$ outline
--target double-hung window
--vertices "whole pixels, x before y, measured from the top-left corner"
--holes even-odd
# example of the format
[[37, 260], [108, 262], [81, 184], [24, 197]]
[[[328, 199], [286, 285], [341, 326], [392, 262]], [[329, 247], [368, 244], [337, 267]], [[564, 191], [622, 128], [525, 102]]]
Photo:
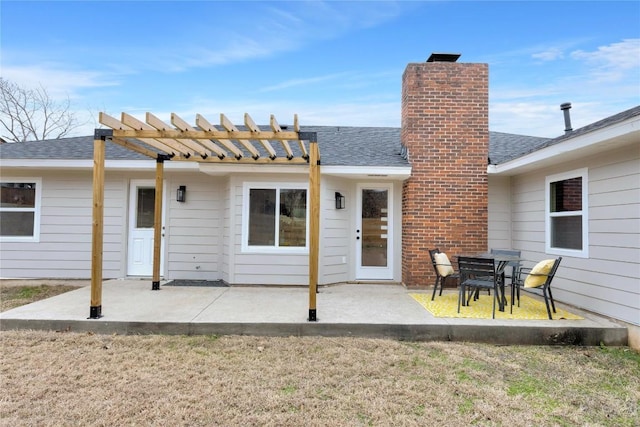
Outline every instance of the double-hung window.
[[308, 193], [306, 184], [273, 183], [274, 184], [258, 183], [246, 183], [244, 187], [243, 234], [243, 250], [250, 252], [256, 251], [277, 252], [303, 252], [308, 250], [308, 230], [307, 215]]
[[546, 177], [546, 251], [551, 254], [584, 257], [588, 257], [588, 172], [586, 168], [565, 173]]
[[0, 182], [0, 241], [39, 241], [41, 179], [27, 178], [11, 179], [3, 178]]

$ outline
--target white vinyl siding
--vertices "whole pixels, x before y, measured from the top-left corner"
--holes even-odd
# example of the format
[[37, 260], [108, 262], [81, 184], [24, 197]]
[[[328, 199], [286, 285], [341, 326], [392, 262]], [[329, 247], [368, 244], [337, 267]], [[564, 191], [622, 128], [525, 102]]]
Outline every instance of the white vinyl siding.
[[558, 166], [534, 173], [520, 175], [512, 177], [513, 247], [522, 250], [523, 256], [529, 263], [558, 256], [545, 251], [545, 177], [570, 171], [583, 167], [588, 167], [588, 206], [582, 209], [588, 209], [589, 222], [588, 226], [589, 258], [564, 256], [553, 285], [555, 299], [636, 325], [640, 324], [640, 232], [640, 153], [635, 145], [566, 165], [564, 170]]
[[[5, 242], [0, 245], [0, 278], [90, 278], [91, 264], [92, 188], [92, 173], [88, 172], [47, 172], [42, 174], [42, 184], [40, 234], [39, 242]], [[107, 174], [105, 178], [104, 253], [103, 278], [122, 277], [121, 263], [123, 231], [121, 225], [126, 223], [126, 210], [123, 202], [126, 196], [126, 189], [122, 179]]]
[[492, 248], [497, 249], [508, 249], [512, 247], [511, 236], [511, 200], [510, 177], [501, 177], [489, 176], [488, 197], [488, 249]]
[[233, 263], [234, 249], [235, 247], [232, 238], [234, 227], [233, 221], [235, 221], [235, 217], [232, 213], [232, 207], [235, 206], [232, 202], [231, 193], [232, 195], [232, 183], [233, 179], [229, 177], [224, 177], [221, 182], [222, 196], [223, 222], [221, 232], [221, 253], [219, 257], [221, 264], [221, 278], [227, 283], [231, 283], [232, 274], [231, 267]]
[[[319, 265], [321, 283], [335, 283], [347, 281], [349, 277], [349, 271], [350, 261], [354, 259], [351, 254], [350, 244], [353, 240], [349, 238], [353, 235], [353, 227], [351, 223], [355, 207], [355, 194], [354, 185], [347, 181], [330, 177], [322, 182], [321, 191], [321, 234], [320, 245], [321, 261]], [[345, 196], [345, 209], [335, 209], [335, 192], [339, 192]]]
[[[222, 279], [222, 242], [224, 214], [224, 179], [201, 174], [186, 174], [177, 176], [169, 176], [167, 183], [168, 188], [165, 233], [166, 257], [165, 262], [165, 279], [210, 280], [217, 280]], [[186, 185], [186, 202], [179, 202], [176, 199], [177, 188], [182, 185]]]
[[[42, 174], [42, 198], [40, 242], [3, 242], [0, 246], [0, 278], [70, 278], [89, 279], [91, 274], [92, 205], [92, 171], [78, 172], [47, 172]], [[224, 179], [200, 174], [181, 175], [165, 173], [167, 193], [167, 207], [165, 229], [165, 271], [160, 272], [165, 279], [216, 280], [222, 278], [222, 196], [224, 189]], [[107, 279], [125, 277], [127, 258], [128, 199], [129, 183], [131, 179], [153, 179], [153, 174], [134, 173], [129, 175], [119, 172], [107, 171], [105, 176], [104, 213], [103, 277]], [[187, 202], [181, 204], [175, 200], [177, 185], [187, 185]]]

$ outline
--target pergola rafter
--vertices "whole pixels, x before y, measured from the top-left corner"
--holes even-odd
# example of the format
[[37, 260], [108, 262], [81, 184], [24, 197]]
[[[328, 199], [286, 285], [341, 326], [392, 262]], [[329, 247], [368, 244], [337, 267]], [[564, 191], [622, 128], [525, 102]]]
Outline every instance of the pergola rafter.
[[[124, 112], [119, 120], [105, 113], [99, 113], [99, 122], [110, 129], [96, 129], [94, 140], [92, 269], [90, 318], [100, 318], [102, 314], [101, 296], [102, 292], [102, 266], [105, 148], [106, 141], [110, 141], [156, 161], [156, 186], [152, 290], [160, 290], [160, 258], [162, 219], [162, 186], [165, 161], [183, 161], [203, 163], [272, 164], [309, 164], [309, 321], [316, 321], [316, 297], [318, 274], [320, 179], [320, 160], [316, 132], [301, 132], [296, 114], [292, 131], [279, 125], [274, 116], [270, 116], [270, 130], [262, 130], [248, 114], [244, 114], [244, 131], [235, 126], [224, 114], [220, 114], [220, 126], [214, 126], [200, 114], [196, 115], [195, 127], [175, 114], [171, 113], [171, 125], [150, 113], [146, 113], [144, 122]], [[298, 142], [295, 148], [290, 145], [290, 141]]]

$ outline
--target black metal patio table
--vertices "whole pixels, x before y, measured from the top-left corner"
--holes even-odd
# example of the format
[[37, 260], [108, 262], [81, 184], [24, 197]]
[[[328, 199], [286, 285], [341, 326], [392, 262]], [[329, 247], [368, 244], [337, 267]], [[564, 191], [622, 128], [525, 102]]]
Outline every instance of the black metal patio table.
[[504, 311], [507, 303], [504, 287], [505, 287], [505, 268], [512, 262], [521, 262], [523, 257], [519, 256], [499, 253], [483, 252], [482, 253], [468, 254], [461, 254], [457, 257], [466, 257], [490, 259], [494, 260], [496, 268], [495, 274], [499, 281], [501, 295], [499, 307], [499, 311]]

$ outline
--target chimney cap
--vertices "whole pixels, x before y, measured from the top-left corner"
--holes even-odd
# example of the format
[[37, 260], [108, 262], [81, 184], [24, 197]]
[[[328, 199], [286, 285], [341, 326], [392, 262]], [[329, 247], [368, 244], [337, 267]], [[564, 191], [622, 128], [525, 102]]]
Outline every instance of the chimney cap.
[[461, 55], [460, 54], [448, 53], [432, 53], [429, 57], [426, 62], [456, 62]]

